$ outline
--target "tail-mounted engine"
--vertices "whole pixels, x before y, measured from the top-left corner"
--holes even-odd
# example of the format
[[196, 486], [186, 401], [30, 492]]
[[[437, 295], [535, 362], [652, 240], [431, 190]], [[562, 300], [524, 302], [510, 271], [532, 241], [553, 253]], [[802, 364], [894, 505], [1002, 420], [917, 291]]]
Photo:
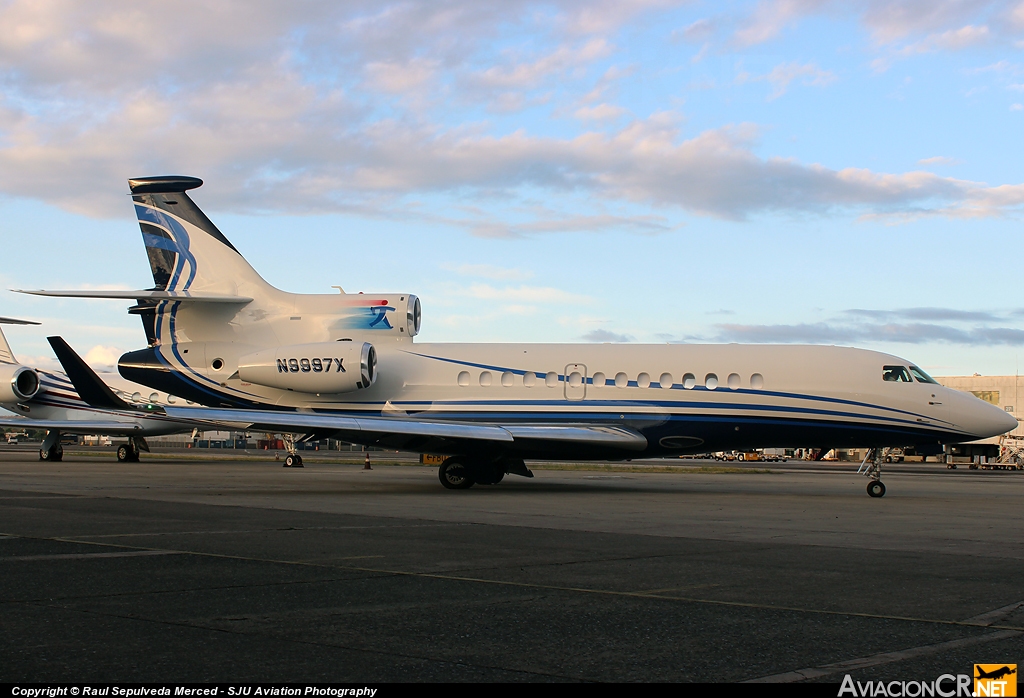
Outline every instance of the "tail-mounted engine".
[[328, 394], [344, 393], [369, 387], [376, 379], [376, 351], [372, 345], [365, 342], [339, 341], [285, 346], [258, 351], [241, 357], [238, 362], [238, 376], [242, 381], [264, 386], [305, 393]]
[[[422, 313], [420, 300], [415, 295], [401, 294], [368, 295], [364, 294], [346, 294], [341, 297], [341, 307], [332, 307], [329, 313], [336, 317], [330, 325], [334, 331], [356, 334], [363, 332], [397, 337], [412, 337], [419, 333]], [[326, 296], [332, 300], [338, 297]]]
[[37, 372], [33, 369], [20, 365], [0, 364], [0, 403], [20, 403], [31, 399], [40, 391], [40, 381]]

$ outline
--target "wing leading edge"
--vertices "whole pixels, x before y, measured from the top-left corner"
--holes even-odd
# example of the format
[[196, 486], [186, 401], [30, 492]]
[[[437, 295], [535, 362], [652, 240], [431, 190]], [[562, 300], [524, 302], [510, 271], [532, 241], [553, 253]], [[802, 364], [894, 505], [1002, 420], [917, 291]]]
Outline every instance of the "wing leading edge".
[[441, 452], [458, 452], [468, 448], [475, 451], [487, 447], [512, 448], [528, 445], [533, 448], [545, 443], [560, 449], [575, 447], [610, 448], [633, 452], [647, 449], [648, 441], [639, 432], [623, 427], [579, 424], [567, 425], [501, 425], [399, 417], [334, 415], [305, 412], [285, 412], [235, 409], [180, 407], [164, 407], [168, 417], [211, 426], [259, 430], [314, 433], [356, 443], [390, 446], [399, 449], [418, 450], [435, 449]]
[[141, 432], [141, 427], [137, 423], [110, 421], [58, 420], [33, 419], [20, 417], [0, 418], [0, 427], [44, 430], [57, 430], [63, 433], [92, 435], [97, 434], [115, 436], [135, 436]]

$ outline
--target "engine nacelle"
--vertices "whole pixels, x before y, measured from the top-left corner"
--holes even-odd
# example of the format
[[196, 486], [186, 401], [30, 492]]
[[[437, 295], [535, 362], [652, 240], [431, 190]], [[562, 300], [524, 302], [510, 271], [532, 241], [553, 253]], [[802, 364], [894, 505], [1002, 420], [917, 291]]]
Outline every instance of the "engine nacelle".
[[422, 314], [421, 302], [415, 295], [403, 294], [360, 294], [342, 295], [340, 309], [332, 312], [334, 316], [331, 326], [336, 329], [372, 333], [376, 336], [411, 337], [419, 334]]
[[32, 398], [40, 391], [40, 382], [38, 374], [35, 370], [25, 366], [14, 364], [0, 364], [0, 403], [20, 403]]
[[264, 386], [306, 393], [329, 394], [345, 393], [368, 387], [376, 380], [376, 351], [372, 345], [365, 342], [339, 341], [283, 346], [259, 351], [241, 357], [238, 362], [238, 377], [243, 381]]

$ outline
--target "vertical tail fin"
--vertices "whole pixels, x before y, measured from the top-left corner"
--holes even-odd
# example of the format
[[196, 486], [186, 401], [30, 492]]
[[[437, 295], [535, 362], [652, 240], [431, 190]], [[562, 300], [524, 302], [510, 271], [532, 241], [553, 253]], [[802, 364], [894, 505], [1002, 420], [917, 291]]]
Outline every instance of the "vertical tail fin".
[[237, 250], [190, 198], [185, 192], [203, 185], [201, 179], [181, 176], [159, 176], [130, 179], [129, 184], [152, 271], [155, 287], [160, 290], [239, 293], [245, 288], [245, 295], [256, 298], [270, 287], [246, 261]]
[[[19, 363], [10, 347], [1, 328], [0, 330], [0, 363], [15, 364]], [[30, 325], [38, 325], [41, 323], [4, 317], [0, 317], [0, 325], [5, 324]]]

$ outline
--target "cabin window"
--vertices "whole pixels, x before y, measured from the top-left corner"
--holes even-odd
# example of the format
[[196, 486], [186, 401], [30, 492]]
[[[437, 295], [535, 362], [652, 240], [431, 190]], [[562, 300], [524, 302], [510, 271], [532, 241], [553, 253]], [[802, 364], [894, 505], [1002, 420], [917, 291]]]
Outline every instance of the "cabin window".
[[159, 394], [155, 392], [149, 396], [149, 402], [152, 403], [157, 403], [159, 400]]
[[577, 371], [573, 371], [569, 376], [567, 380], [570, 387], [577, 388], [583, 386], [583, 377], [581, 373]]
[[480, 386], [486, 387], [492, 385], [492, 374], [488, 371], [483, 371], [480, 375], [479, 382]]
[[501, 384], [505, 387], [509, 387], [513, 385], [514, 381], [514, 373], [506, 371], [502, 373], [501, 380]]
[[623, 388], [628, 386], [628, 376], [622, 372], [618, 372], [615, 377], [615, 383], [616, 387]]
[[637, 386], [641, 388], [646, 388], [650, 386], [650, 376], [645, 372], [643, 372], [638, 375], [637, 380]]
[[934, 379], [918, 367], [911, 365], [910, 370], [919, 383], [939, 384]]
[[551, 371], [546, 374], [545, 379], [545, 383], [547, 387], [557, 387], [558, 383], [558, 376], [557, 372]]
[[709, 390], [715, 390], [718, 386], [718, 380], [717, 375], [713, 373], [708, 373], [705, 379], [705, 387]]
[[913, 382], [909, 372], [905, 366], [883, 366], [883, 380], [889, 382]]
[[532, 387], [536, 384], [537, 374], [531, 371], [525, 373], [523, 379], [525, 387]]
[[674, 383], [674, 379], [672, 374], [666, 372], [661, 375], [659, 380], [660, 385], [663, 389], [667, 389], [671, 388]]
[[682, 383], [683, 387], [688, 390], [692, 389], [696, 386], [696, 381], [695, 376], [691, 373], [687, 373], [683, 376]]
[[758, 373], [755, 373], [751, 375], [750, 384], [752, 389], [759, 390], [763, 388], [764, 384], [764, 380], [762, 374]]
[[132, 398], [131, 398], [133, 402], [140, 403], [142, 402], [142, 396], [140, 392], [136, 392], [132, 394]]
[[601, 372], [598, 372], [592, 375], [592, 383], [594, 387], [604, 387], [606, 384], [606, 378], [605, 374]]
[[169, 404], [173, 404], [177, 402], [177, 397], [173, 395], [168, 395], [167, 397], [167, 401]]
[[735, 373], [730, 373], [727, 380], [728, 387], [733, 390], [739, 389], [741, 384], [741, 379], [739, 375]]
[[467, 387], [470, 383], [470, 375], [468, 371], [461, 371], [458, 375], [457, 381], [459, 386]]

